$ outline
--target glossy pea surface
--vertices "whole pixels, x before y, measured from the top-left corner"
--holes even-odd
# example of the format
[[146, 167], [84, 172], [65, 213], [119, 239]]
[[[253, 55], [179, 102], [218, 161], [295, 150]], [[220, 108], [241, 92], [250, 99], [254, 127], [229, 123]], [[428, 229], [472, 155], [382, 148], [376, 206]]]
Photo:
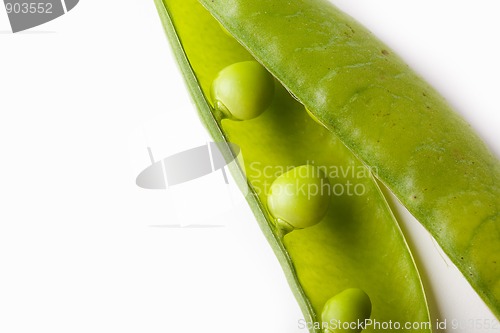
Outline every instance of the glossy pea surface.
[[323, 219], [326, 214], [330, 204], [330, 189], [328, 180], [320, 169], [310, 165], [305, 165], [296, 167], [278, 177], [271, 186], [267, 201], [269, 210], [278, 223], [284, 223], [293, 228], [301, 229], [309, 227], [318, 223]]
[[359, 324], [365, 322], [365, 320], [370, 318], [372, 306], [369, 296], [362, 290], [358, 288], [349, 288], [334, 296], [326, 302], [321, 315], [322, 322], [326, 324], [325, 333], [339, 333], [343, 332], [348, 333], [357, 333], [361, 332], [364, 326]]
[[274, 82], [273, 78], [262, 65], [255, 61], [245, 61], [233, 64], [221, 70], [213, 82], [211, 90], [211, 95], [214, 107], [223, 113], [228, 117], [238, 120], [247, 120], [252, 119], [258, 116], [268, 108], [272, 101], [274, 93]]

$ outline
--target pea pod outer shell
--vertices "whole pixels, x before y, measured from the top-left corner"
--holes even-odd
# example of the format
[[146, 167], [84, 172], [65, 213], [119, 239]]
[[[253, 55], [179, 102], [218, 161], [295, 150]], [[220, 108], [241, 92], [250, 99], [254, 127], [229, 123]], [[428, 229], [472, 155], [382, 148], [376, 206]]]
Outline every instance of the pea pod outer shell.
[[325, 0], [305, 0], [299, 1], [269, 0], [199, 0], [218, 21], [299, 100], [364, 163], [377, 171], [377, 176], [432, 235], [497, 317], [500, 318], [500, 163], [472, 129], [449, 105], [439, 94], [385, 45], [360, 24]]

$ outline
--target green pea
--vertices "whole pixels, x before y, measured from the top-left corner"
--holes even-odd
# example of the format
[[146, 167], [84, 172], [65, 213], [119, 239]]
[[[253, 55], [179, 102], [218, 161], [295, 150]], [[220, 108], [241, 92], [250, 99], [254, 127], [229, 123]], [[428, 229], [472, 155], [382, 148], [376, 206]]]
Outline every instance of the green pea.
[[225, 68], [219, 72], [212, 85], [211, 94], [215, 109], [221, 112], [227, 117], [237, 120], [249, 120], [257, 117], [267, 109], [273, 100], [274, 92], [274, 80], [271, 74], [261, 65], [255, 61], [246, 61], [233, 64]]
[[369, 319], [371, 314], [372, 306], [369, 296], [362, 290], [358, 288], [351, 288], [343, 291], [329, 299], [324, 306], [321, 317], [324, 326], [326, 326], [325, 332], [330, 333], [338, 333], [342, 332], [355, 333], [361, 332], [363, 326], [359, 323], [364, 323], [366, 319]]
[[279, 227], [286, 230], [301, 229], [309, 227], [318, 223], [323, 219], [327, 212], [330, 204], [330, 191], [328, 178], [326, 178], [322, 170], [311, 165], [303, 165], [294, 168], [278, 177], [271, 186], [268, 197], [268, 207], [275, 220]]

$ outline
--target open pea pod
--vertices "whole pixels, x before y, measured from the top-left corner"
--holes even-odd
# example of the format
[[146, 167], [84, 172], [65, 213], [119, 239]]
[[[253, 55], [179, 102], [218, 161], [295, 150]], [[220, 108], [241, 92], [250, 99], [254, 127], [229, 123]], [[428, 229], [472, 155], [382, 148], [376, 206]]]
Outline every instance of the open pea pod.
[[[208, 11], [195, 0], [156, 0], [158, 11], [203, 122], [216, 141], [229, 141], [238, 145], [244, 157], [244, 165], [230, 171], [238, 179], [244, 179], [250, 189], [247, 199], [261, 228], [280, 262], [312, 332], [322, 332], [321, 315], [327, 301], [331, 309], [335, 307], [335, 301], [352, 294], [363, 298], [357, 290], [361, 289], [369, 296], [371, 303], [371, 321], [381, 323], [423, 323], [418, 332], [431, 332], [429, 313], [420, 278], [402, 233], [372, 173], [335, 135], [312, 119], [306, 110], [279, 82], [281, 78], [276, 76], [273, 100], [265, 112], [251, 120], [237, 121], [221, 117], [210, 96], [212, 84], [221, 70], [232, 64], [255, 59], [251, 53], [224, 30]], [[285, 233], [275, 225], [276, 220], [269, 212], [267, 201], [270, 189], [276, 179], [292, 166], [313, 165], [324, 172], [331, 186], [330, 207], [320, 222], [313, 226]], [[234, 13], [239, 7], [238, 1], [215, 8]], [[243, 27], [243, 20], [234, 20], [231, 32], [249, 29]], [[366, 332], [378, 331], [376, 326], [366, 326]], [[320, 65], [311, 61], [310, 67]], [[269, 51], [269, 57], [274, 58], [275, 54]], [[266, 64], [261, 56], [258, 61]], [[334, 295], [340, 295], [329, 303]], [[270, 43], [274, 38], [268, 34]], [[275, 75], [274, 69], [267, 67]]]
[[465, 121], [457, 115], [440, 95], [405, 64], [386, 46], [358, 23], [324, 0], [278, 1], [256, 0], [200, 0], [206, 7], [237, 40], [310, 110], [312, 114], [365, 164], [377, 169], [377, 176], [432, 235], [497, 317], [500, 316], [500, 163]]

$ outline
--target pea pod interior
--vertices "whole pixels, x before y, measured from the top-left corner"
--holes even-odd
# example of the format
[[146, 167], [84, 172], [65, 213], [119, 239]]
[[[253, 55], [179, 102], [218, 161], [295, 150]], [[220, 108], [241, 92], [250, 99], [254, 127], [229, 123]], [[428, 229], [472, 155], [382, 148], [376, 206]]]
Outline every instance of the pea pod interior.
[[[308, 322], [317, 322], [327, 300], [347, 288], [360, 288], [368, 294], [373, 305], [372, 318], [380, 322], [430, 322], [429, 313], [421, 281], [410, 252], [396, 221], [373, 176], [372, 172], [351, 153], [338, 138], [310, 117], [302, 104], [296, 101], [280, 83], [276, 82], [274, 99], [270, 107], [259, 117], [245, 121], [221, 120], [214, 117], [209, 99], [212, 81], [222, 69], [237, 62], [252, 60], [253, 56], [234, 39], [226, 34], [207, 10], [194, 0], [157, 0], [157, 6], [182, 71], [204, 123], [215, 140], [226, 140], [238, 144], [245, 159], [240, 170], [232, 170], [237, 178], [244, 173], [251, 190], [247, 198], [260, 226], [276, 254]], [[266, 197], [273, 180], [291, 167], [312, 163], [325, 169], [333, 190], [330, 208], [325, 218], [317, 225], [280, 236], [266, 207]], [[317, 326], [312, 326], [311, 331], [322, 332]], [[371, 332], [374, 328], [368, 327], [366, 331]], [[425, 327], [422, 332], [431, 331]]]
[[430, 233], [494, 313], [500, 319], [500, 163], [471, 128], [432, 87], [406, 65], [394, 52], [356, 21], [330, 4], [327, 0], [303, 0], [299, 1], [269, 0], [200, 0], [216, 18], [306, 106], [308, 110], [366, 164], [378, 168], [377, 176]]

